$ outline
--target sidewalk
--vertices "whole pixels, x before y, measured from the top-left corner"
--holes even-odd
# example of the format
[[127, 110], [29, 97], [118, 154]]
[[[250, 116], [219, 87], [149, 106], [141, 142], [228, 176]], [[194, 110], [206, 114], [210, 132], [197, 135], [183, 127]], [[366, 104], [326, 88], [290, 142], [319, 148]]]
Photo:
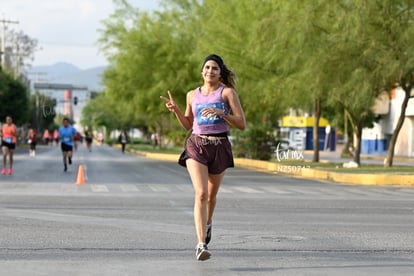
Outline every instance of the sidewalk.
[[[342, 149], [342, 145], [337, 145], [336, 151], [320, 151], [319, 154], [320, 158], [320, 162], [328, 162], [343, 163], [348, 162], [354, 160], [351, 158], [342, 158], [341, 155]], [[361, 157], [361, 164], [374, 164], [383, 165], [386, 155], [375, 155], [361, 154], [360, 159]], [[414, 172], [414, 157], [410, 157], [394, 156], [393, 161], [393, 165], [398, 165], [413, 166], [413, 174]], [[305, 151], [304, 154], [306, 160], [312, 160], [313, 155], [313, 151]]]
[[[390, 185], [410, 187], [414, 187], [414, 158], [394, 157], [394, 165], [404, 165], [413, 167], [412, 173], [408, 174], [399, 174], [399, 175], [387, 173], [378, 174], [358, 173], [352, 173], [328, 171], [319, 169], [313, 169], [304, 163], [304, 166], [287, 166], [281, 163], [241, 158], [235, 158], [235, 166], [277, 174], [305, 179], [316, 179], [339, 183], [359, 185]], [[131, 153], [149, 158], [159, 160], [177, 162], [179, 154], [172, 154], [154, 153], [135, 151]], [[320, 151], [320, 162], [332, 162], [343, 163], [352, 161], [352, 159], [340, 157], [340, 152]], [[384, 156], [371, 156], [361, 155], [361, 164], [383, 164]], [[305, 160], [312, 160], [313, 151], [305, 151], [304, 156]]]

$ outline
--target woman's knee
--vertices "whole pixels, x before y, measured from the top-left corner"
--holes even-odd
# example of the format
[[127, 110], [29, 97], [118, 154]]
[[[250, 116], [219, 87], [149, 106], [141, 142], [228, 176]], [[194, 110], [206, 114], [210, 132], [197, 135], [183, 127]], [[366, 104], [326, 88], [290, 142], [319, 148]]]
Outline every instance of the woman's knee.
[[216, 195], [212, 194], [209, 194], [208, 197], [208, 203], [212, 204], [210, 203], [216, 203]]
[[200, 191], [196, 191], [195, 194], [195, 200], [200, 202], [204, 202], [210, 199], [208, 197], [208, 192], [203, 190]]

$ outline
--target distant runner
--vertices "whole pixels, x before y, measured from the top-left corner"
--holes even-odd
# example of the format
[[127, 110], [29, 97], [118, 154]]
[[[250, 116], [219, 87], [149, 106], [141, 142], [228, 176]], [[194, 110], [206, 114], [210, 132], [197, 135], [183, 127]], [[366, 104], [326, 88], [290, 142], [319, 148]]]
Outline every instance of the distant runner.
[[28, 136], [27, 136], [29, 147], [29, 154], [31, 157], [35, 157], [36, 151], [36, 147], [37, 131], [32, 128], [30, 128], [28, 132]]
[[72, 158], [74, 142], [74, 135], [76, 134], [76, 130], [70, 123], [68, 118], [64, 118], [63, 120], [63, 124], [59, 129], [58, 133], [61, 141], [61, 148], [63, 156], [64, 170], [66, 173], [67, 169], [67, 158], [70, 166], [72, 163]]
[[85, 133], [85, 137], [86, 145], [90, 153], [92, 151], [91, 148], [92, 143], [93, 139], [93, 134], [91, 130], [87, 130]]
[[[13, 123], [12, 119], [9, 115], [6, 118], [6, 123], [3, 125], [1, 130], [2, 140], [1, 144], [3, 157], [3, 168], [1, 172], [3, 176], [7, 173], [12, 176], [13, 172], [13, 156], [16, 144], [16, 134], [17, 132], [16, 127]], [[7, 155], [9, 155], [9, 168], [8, 173], [7, 170]]]

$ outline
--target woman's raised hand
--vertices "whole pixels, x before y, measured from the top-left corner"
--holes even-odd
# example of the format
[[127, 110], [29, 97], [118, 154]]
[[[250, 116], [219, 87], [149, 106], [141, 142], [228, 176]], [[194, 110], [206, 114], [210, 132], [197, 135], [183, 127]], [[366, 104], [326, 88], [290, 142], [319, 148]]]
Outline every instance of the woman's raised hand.
[[176, 109], [177, 107], [174, 101], [170, 91], [168, 89], [168, 94], [169, 98], [163, 97], [165, 96], [160, 96], [160, 98], [166, 102], [166, 106], [168, 110], [172, 112], [176, 112]]

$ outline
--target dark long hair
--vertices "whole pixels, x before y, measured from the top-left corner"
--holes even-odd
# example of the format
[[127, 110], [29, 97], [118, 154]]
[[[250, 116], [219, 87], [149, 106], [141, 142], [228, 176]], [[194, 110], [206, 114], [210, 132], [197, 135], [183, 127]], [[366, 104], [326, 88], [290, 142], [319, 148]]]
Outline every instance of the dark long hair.
[[235, 81], [236, 77], [233, 71], [230, 70], [224, 63], [221, 57], [215, 54], [210, 54], [212, 55], [207, 56], [204, 60], [202, 68], [203, 68], [206, 62], [210, 60], [212, 60], [216, 62], [220, 68], [221, 72], [220, 78], [222, 82], [223, 83], [227, 86], [231, 88], [235, 88]]

